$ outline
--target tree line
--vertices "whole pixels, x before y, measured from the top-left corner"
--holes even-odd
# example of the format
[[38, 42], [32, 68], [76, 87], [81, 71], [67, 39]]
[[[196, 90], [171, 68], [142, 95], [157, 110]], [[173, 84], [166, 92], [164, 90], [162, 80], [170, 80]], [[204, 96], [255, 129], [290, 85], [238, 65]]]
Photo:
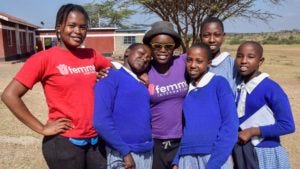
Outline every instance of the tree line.
[[[259, 0], [175, 0], [105, 0], [98, 3], [94, 1], [83, 5], [90, 15], [91, 21], [90, 26], [95, 27], [101, 27], [112, 26], [120, 28], [130, 28], [143, 25], [145, 21], [141, 21], [141, 23], [136, 25], [128, 25], [126, 21], [133, 15], [138, 13], [138, 12], [150, 14], [154, 14], [162, 20], [172, 22], [175, 26], [175, 30], [177, 30], [183, 41], [182, 44], [183, 52], [187, 49], [191, 43], [199, 41], [200, 37], [200, 26], [205, 18], [212, 16], [217, 17], [223, 21], [233, 18], [245, 18], [251, 22], [257, 20], [263, 21], [267, 24], [272, 19], [279, 16], [279, 15], [255, 7]], [[285, 0], [264, 0], [259, 3], [267, 3], [267, 5], [280, 5]], [[134, 10], [134, 7], [139, 7], [139, 10]]]

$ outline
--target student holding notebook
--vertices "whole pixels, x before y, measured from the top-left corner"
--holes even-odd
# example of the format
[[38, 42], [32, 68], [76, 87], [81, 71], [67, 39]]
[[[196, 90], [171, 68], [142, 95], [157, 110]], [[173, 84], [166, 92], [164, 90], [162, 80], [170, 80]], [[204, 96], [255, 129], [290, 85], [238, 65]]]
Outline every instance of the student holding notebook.
[[[238, 86], [237, 107], [238, 116], [240, 121], [239, 144], [245, 144], [251, 141], [257, 155], [258, 163], [260, 169], [266, 169], [275, 168], [277, 169], [290, 168], [287, 151], [281, 146], [279, 137], [286, 134], [293, 133], [295, 130], [295, 126], [288, 97], [282, 89], [277, 83], [270, 79], [268, 74], [259, 72], [259, 66], [264, 62], [263, 53], [263, 48], [259, 43], [252, 41], [246, 41], [240, 45], [237, 51], [236, 59], [235, 61], [243, 80], [241, 84]], [[234, 157], [238, 158], [239, 156], [234, 155]], [[236, 162], [240, 160], [235, 159]]]

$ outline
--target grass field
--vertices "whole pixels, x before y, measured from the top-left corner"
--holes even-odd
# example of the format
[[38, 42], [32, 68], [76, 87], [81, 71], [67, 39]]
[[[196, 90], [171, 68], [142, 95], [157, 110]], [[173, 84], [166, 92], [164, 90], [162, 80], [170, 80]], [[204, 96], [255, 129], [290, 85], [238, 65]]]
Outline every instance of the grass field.
[[[263, 71], [270, 74], [272, 79], [278, 82], [288, 94], [291, 104], [296, 125], [296, 133], [285, 136], [282, 137], [282, 141], [288, 152], [293, 169], [297, 169], [300, 165], [300, 143], [299, 145], [300, 135], [299, 131], [300, 123], [300, 87], [300, 45], [267, 45], [263, 47], [265, 50], [264, 55], [266, 59], [261, 69]], [[42, 137], [29, 129], [15, 118], [0, 100], [0, 117], [1, 121], [0, 130], [0, 147], [1, 151], [0, 156], [0, 169], [43, 169], [47, 168], [41, 152], [41, 145]], [[45, 123], [47, 116], [47, 109], [41, 85], [38, 84], [24, 96], [24, 101], [37, 118], [38, 118]], [[0, 62], [0, 95], [5, 87], [20, 68], [23, 63]], [[222, 51], [227, 51], [235, 55], [236, 46], [225, 45]]]

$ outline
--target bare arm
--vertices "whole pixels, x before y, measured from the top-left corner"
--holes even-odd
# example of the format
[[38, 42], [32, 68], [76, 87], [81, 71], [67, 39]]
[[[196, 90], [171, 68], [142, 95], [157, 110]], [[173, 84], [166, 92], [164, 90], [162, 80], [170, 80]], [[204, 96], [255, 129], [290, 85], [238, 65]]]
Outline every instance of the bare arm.
[[257, 136], [261, 136], [260, 129], [257, 127], [250, 127], [252, 128], [248, 128], [239, 132], [238, 138], [238, 142], [242, 144], [246, 144], [252, 137]]
[[54, 135], [59, 133], [64, 132], [72, 128], [71, 122], [69, 119], [63, 118], [57, 120], [52, 122], [47, 122], [46, 126], [44, 125], [35, 117], [33, 115], [29, 110], [21, 98], [28, 90], [28, 88], [26, 87], [18, 81], [16, 80], [12, 80], [8, 86], [6, 88], [3, 93], [1, 97], [2, 100], [15, 116], [22, 122], [31, 129], [42, 135]]
[[138, 77], [147, 87], [149, 84], [149, 78], [147, 73], [144, 73]]
[[97, 81], [101, 80], [101, 79], [106, 77], [107, 75], [108, 77], [109, 70], [110, 68], [119, 69], [122, 67], [122, 64], [118, 62], [110, 62], [112, 63], [111, 67], [109, 67], [98, 70], [97, 75]]
[[125, 169], [135, 169], [136, 168], [134, 159], [133, 158], [131, 154], [130, 153], [128, 154], [123, 158], [125, 166]]

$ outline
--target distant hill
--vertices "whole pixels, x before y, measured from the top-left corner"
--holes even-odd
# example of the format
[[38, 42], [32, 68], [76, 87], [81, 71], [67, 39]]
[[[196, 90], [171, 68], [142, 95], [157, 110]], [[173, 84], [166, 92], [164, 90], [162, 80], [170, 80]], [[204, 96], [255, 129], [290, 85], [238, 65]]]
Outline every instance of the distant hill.
[[272, 32], [252, 33], [227, 33], [226, 35], [226, 39], [225, 43], [230, 45], [239, 44], [244, 41], [248, 40], [252, 40], [257, 41], [263, 44], [300, 44], [300, 31], [299, 29], [295, 29], [293, 30], [285, 30], [277, 32]]

